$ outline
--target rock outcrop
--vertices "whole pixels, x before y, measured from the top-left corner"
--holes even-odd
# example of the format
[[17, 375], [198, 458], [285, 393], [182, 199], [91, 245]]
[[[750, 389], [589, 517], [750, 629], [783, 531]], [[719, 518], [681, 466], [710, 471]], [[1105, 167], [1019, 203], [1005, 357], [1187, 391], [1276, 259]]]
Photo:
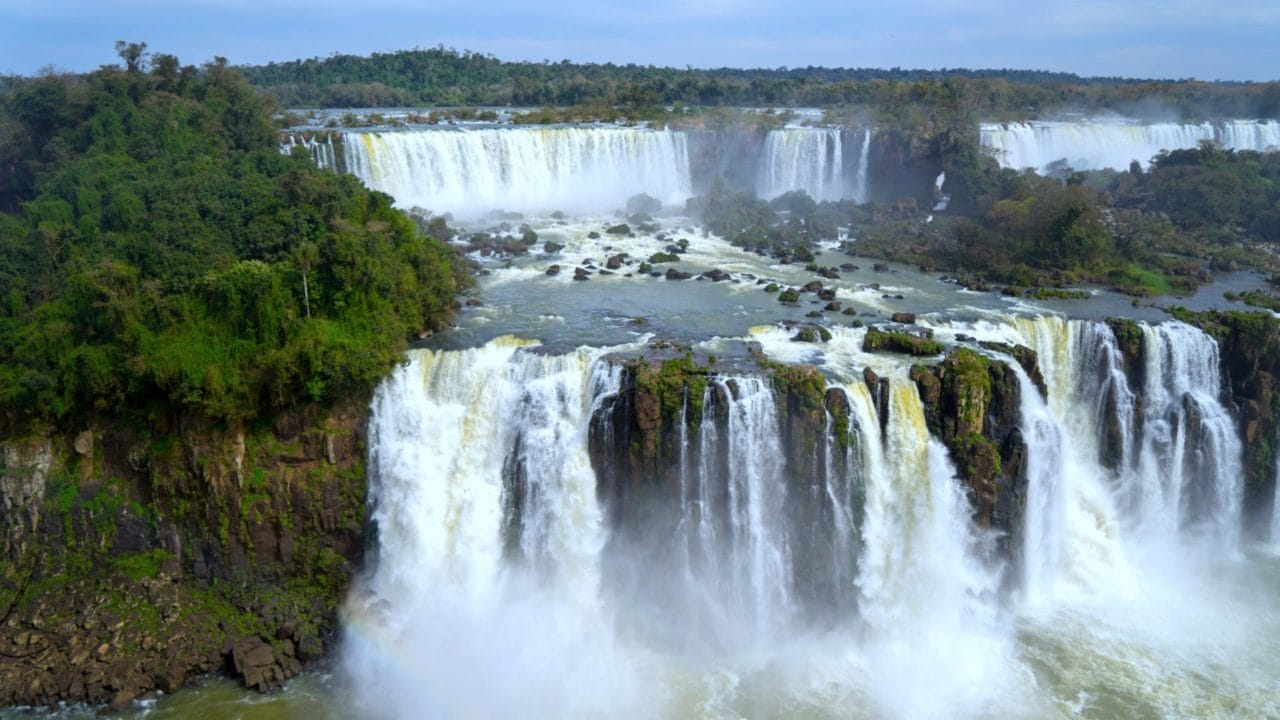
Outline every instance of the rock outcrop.
[[116, 419], [93, 419], [71, 433], [48, 432], [1, 442], [0, 489], [5, 557], [0, 568], [0, 705], [104, 704], [117, 709], [156, 691], [173, 692], [193, 676], [224, 671], [260, 691], [271, 690], [323, 655], [336, 627], [335, 611], [364, 552], [366, 491], [364, 445], [368, 400], [362, 396], [326, 409], [308, 406], [284, 412], [268, 423], [247, 427], [217, 424], [185, 415], [159, 416], [150, 427], [135, 427]]

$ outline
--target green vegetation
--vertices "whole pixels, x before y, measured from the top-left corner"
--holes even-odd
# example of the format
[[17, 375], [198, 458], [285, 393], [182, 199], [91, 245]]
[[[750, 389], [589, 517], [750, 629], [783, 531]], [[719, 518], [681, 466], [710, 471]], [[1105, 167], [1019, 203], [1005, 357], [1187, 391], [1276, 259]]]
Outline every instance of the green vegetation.
[[686, 424], [694, 430], [701, 427], [705, 393], [709, 369], [696, 363], [691, 352], [686, 351], [684, 355], [654, 365], [642, 359], [635, 363], [635, 374], [637, 391], [657, 400], [662, 417], [670, 419], [677, 417], [682, 407], [687, 407]]
[[1224, 299], [1235, 301], [1237, 300], [1251, 306], [1262, 308], [1274, 311], [1280, 311], [1280, 297], [1268, 292], [1256, 291], [1250, 291], [1239, 294], [1228, 292], [1224, 293]]
[[904, 353], [915, 356], [929, 356], [941, 354], [945, 349], [939, 342], [900, 331], [885, 331], [873, 328], [867, 331], [863, 343], [863, 350], [870, 352], [879, 352], [883, 351]]
[[319, 171], [308, 160], [279, 154], [266, 104], [222, 58], [201, 67], [181, 66], [173, 56], [155, 55], [147, 71], [145, 57], [126, 57], [127, 70], [109, 66], [85, 76], [48, 76], [16, 82], [0, 95], [0, 166], [13, 169], [0, 188], [0, 319], [0, 430], [94, 414], [190, 409], [212, 419], [247, 420], [303, 400], [327, 400], [377, 381], [396, 360], [410, 338], [446, 326], [454, 295], [469, 283], [450, 249], [427, 237], [382, 194], [368, 191], [352, 178]]
[[1208, 146], [1158, 155], [1147, 172], [1135, 163], [1128, 172], [1105, 171], [1046, 177], [999, 168], [988, 158], [978, 158], [966, 168], [970, 181], [960, 189], [969, 195], [958, 214], [925, 226], [909, 215], [873, 223], [858, 233], [857, 253], [947, 269], [962, 275], [1034, 288], [1030, 296], [1063, 297], [1060, 286], [1093, 281], [1136, 296], [1187, 293], [1209, 278], [1208, 269], [1228, 269], [1248, 265], [1271, 269], [1277, 265], [1274, 243], [1280, 240], [1280, 154], [1226, 151]]

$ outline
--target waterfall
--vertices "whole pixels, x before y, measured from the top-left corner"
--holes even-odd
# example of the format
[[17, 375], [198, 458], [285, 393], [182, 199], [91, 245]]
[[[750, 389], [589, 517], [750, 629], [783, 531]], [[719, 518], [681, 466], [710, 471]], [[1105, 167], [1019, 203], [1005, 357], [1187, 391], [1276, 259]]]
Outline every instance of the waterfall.
[[[390, 718], [600, 715], [629, 706], [628, 674], [612, 666], [612, 636], [597, 629], [608, 624], [597, 595], [602, 528], [585, 438], [593, 402], [615, 393], [619, 374], [593, 362], [599, 350], [551, 356], [524, 349], [528, 343], [502, 337], [479, 349], [454, 352], [416, 352], [376, 391], [370, 424], [370, 505], [378, 542], [377, 561], [365, 584], [348, 602], [344, 668], [356, 681], [367, 716]], [[583, 687], [564, 682], [574, 676]]]
[[315, 135], [304, 133], [292, 133], [287, 135], [280, 147], [281, 153], [290, 154], [295, 147], [304, 147], [310, 152], [313, 160], [319, 168], [337, 171], [341, 171], [339, 164], [337, 152], [333, 142], [333, 135], [325, 132], [323, 143]]
[[1243, 472], [1239, 439], [1233, 418], [1219, 401], [1221, 386], [1217, 343], [1199, 330], [1178, 322], [1143, 327], [1145, 389], [1143, 393], [1142, 445], [1137, 463], [1121, 474], [1127, 495], [1138, 498], [1134, 518], [1143, 532], [1165, 540], [1183, 531], [1209, 535], [1227, 548], [1235, 548], [1239, 539]]
[[508, 336], [469, 350], [414, 352], [375, 393], [369, 429], [370, 510], [378, 546], [372, 566], [347, 603], [343, 667], [367, 716], [383, 718], [478, 716], [775, 716], [810, 706], [813, 672], [825, 677], [820, 694], [835, 706], [868, 707], [879, 717], [1013, 716], [1027, 670], [1008, 610], [1045, 632], [1060, 612], [1086, 613], [1097, 596], [1151, 602], [1147, 587], [1194, 589], [1195, 571], [1184, 570], [1188, 549], [1207, 559], [1232, 555], [1239, 542], [1242, 485], [1241, 448], [1225, 405], [1213, 338], [1183, 323], [1117, 325], [1060, 318], [993, 315], [991, 320], [935, 324], [935, 332], [1023, 344], [1036, 351], [1044, 388], [998, 346], [981, 346], [1019, 413], [1008, 437], [1018, 441], [1022, 460], [1010, 491], [1021, 511], [1008, 539], [974, 524], [966, 491], [943, 443], [930, 434], [921, 397], [905, 366], [880, 365], [889, 392], [877, 403], [865, 382], [830, 385], [820, 407], [797, 408], [794, 391], [765, 375], [707, 375], [647, 397], [637, 374], [603, 348], [553, 354]]
[[1280, 452], [1275, 452], [1275, 476], [1273, 502], [1271, 522], [1270, 527], [1270, 539], [1273, 549], [1280, 552]]
[[881, 443], [873, 403], [865, 385], [854, 386], [850, 402], [864, 447], [865, 511], [862, 532], [864, 550], [857, 582], [860, 596], [859, 612], [869, 627], [868, 653], [872, 666], [873, 698], [890, 717], [947, 717], [962, 713], [958, 709], [969, 702], [979, 705], [990, 698], [974, 687], [998, 681], [1003, 655], [1001, 635], [996, 629], [995, 597], [1000, 577], [999, 568], [989, 567], [979, 560], [981, 539], [969, 519], [970, 509], [943, 444], [929, 435], [915, 384], [897, 377], [890, 384], [887, 427]]
[[1155, 558], [1168, 560], [1190, 546], [1219, 557], [1237, 551], [1242, 519], [1242, 450], [1234, 422], [1223, 401], [1216, 341], [1185, 323], [1134, 324], [1125, 350], [1108, 323], [1070, 320], [1052, 316], [1031, 318], [999, 316], [992, 322], [944, 324], [938, 331], [970, 333], [984, 339], [1021, 344], [1035, 350], [1048, 393], [1045, 400], [1020, 366], [1010, 358], [1002, 359], [1019, 378], [1021, 438], [1026, 447], [1026, 495], [1021, 527], [1021, 592], [1032, 606], [1062, 595], [1082, 597], [1099, 588], [1136, 590], [1139, 567]]
[[1235, 120], [1212, 123], [1139, 123], [1132, 121], [1093, 120], [1074, 122], [1039, 121], [998, 124], [981, 124], [979, 144], [1005, 167], [1021, 170], [1027, 167], [1044, 174], [1059, 160], [1075, 170], [1113, 169], [1124, 170], [1136, 159], [1145, 169], [1160, 151], [1194, 148], [1202, 141], [1212, 141], [1229, 150], [1275, 151], [1280, 148], [1280, 121]]
[[868, 171], [871, 140], [871, 130], [867, 128], [864, 132], [862, 145], [859, 155], [856, 173], [854, 200], [860, 203], [866, 203], [869, 199]]
[[757, 192], [760, 198], [771, 199], [791, 191], [803, 191], [816, 201], [834, 201], [851, 198], [863, 203], [868, 195], [867, 169], [871, 134], [869, 129], [864, 132], [854, 177], [851, 182], [846, 173], [843, 145], [844, 130], [838, 128], [786, 127], [770, 131], [766, 137], [757, 182]]
[[669, 205], [682, 205], [692, 194], [687, 139], [685, 133], [635, 128], [561, 126], [529, 128], [473, 128], [383, 131], [356, 131], [343, 133], [344, 167], [372, 188], [391, 194], [401, 207], [419, 207], [436, 212], [475, 215], [497, 209], [522, 212], [569, 211], [574, 212], [603, 211], [623, 207], [630, 196], [644, 192]]

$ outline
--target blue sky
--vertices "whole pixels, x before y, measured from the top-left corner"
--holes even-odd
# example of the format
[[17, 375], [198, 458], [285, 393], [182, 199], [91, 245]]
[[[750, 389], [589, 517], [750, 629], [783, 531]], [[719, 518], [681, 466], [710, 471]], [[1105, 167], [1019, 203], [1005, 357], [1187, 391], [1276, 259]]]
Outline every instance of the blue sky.
[[32, 73], [47, 65], [78, 72], [116, 61], [111, 45], [118, 39], [147, 41], [151, 50], [175, 53], [186, 63], [200, 63], [220, 54], [236, 65], [344, 53], [358, 54], [438, 45], [478, 51], [505, 59], [633, 62], [681, 67], [766, 67], [818, 65], [857, 67], [1002, 67], [1059, 70], [1082, 74], [1262, 81], [1280, 79], [1280, 0], [1235, 0], [1229, 4], [1191, 0], [883, 0], [876, 2], [797, 0], [612, 0], [577, 3], [567, 0], [193, 0], [0, 0], [0, 72]]

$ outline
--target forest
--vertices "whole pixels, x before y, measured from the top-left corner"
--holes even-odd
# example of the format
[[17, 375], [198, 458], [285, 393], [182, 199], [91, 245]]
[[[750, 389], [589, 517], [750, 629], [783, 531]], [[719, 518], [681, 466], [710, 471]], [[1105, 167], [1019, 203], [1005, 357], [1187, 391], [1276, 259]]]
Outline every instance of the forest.
[[0, 429], [6, 433], [33, 425], [115, 412], [143, 420], [157, 411], [190, 410], [212, 419], [249, 420], [304, 400], [330, 400], [379, 380], [410, 340], [446, 326], [455, 294], [470, 282], [450, 248], [423, 235], [387, 195], [367, 190], [353, 178], [319, 170], [308, 160], [279, 153], [269, 102], [220, 57], [197, 68], [168, 55], [145, 56], [142, 43], [119, 44], [124, 66], [108, 66], [87, 75], [48, 75], [11, 84], [0, 96], [0, 290]]
[[618, 106], [636, 109], [657, 106], [852, 106], [891, 114], [907, 104], [982, 115], [985, 120], [1030, 117], [1049, 112], [1110, 110], [1131, 115], [1159, 114], [1186, 118], [1280, 116], [1280, 83], [1228, 83], [1193, 80], [1149, 80], [1118, 78], [1084, 78], [1066, 73], [1021, 70], [780, 68], [774, 69], [700, 69], [569, 62], [506, 62], [487, 55], [438, 47], [373, 54], [368, 57], [337, 55], [241, 68], [251, 83], [270, 92], [285, 107], [504, 106]]

